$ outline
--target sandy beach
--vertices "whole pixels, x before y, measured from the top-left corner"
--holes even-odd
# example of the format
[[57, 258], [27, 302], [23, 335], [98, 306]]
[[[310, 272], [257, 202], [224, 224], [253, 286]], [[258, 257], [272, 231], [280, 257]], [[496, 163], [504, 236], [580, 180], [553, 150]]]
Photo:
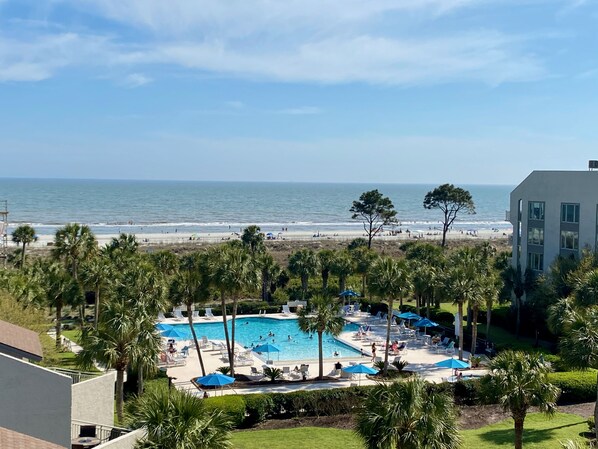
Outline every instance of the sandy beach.
[[[143, 246], [170, 245], [200, 245], [205, 243], [209, 244], [240, 239], [239, 233], [224, 232], [216, 233], [189, 233], [176, 232], [172, 233], [140, 233], [136, 234], [139, 244]], [[272, 242], [288, 241], [293, 242], [349, 241], [353, 239], [366, 236], [363, 232], [349, 231], [326, 232], [286, 231], [273, 236]], [[478, 230], [474, 232], [453, 230], [447, 234], [447, 240], [461, 240], [472, 241], [487, 240], [507, 242], [513, 231]], [[442, 233], [436, 230], [420, 231], [403, 232], [399, 234], [382, 233], [374, 238], [375, 242], [382, 241], [386, 242], [416, 240], [438, 241], [442, 239]], [[44, 248], [52, 245], [54, 235], [38, 235], [38, 240], [30, 245], [35, 248]], [[118, 234], [97, 234], [98, 245], [102, 246], [111, 241]], [[11, 242], [11, 246], [17, 246]]]

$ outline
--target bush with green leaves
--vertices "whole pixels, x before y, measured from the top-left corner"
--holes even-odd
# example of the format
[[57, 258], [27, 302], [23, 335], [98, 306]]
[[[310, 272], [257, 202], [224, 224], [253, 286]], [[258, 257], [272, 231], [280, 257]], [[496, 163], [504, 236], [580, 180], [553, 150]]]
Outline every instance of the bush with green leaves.
[[246, 414], [243, 425], [246, 427], [250, 427], [266, 420], [273, 410], [274, 404], [271, 395], [265, 394], [250, 394], [242, 396], [245, 402], [246, 410], [245, 408]]
[[405, 360], [395, 360], [392, 364], [397, 370], [399, 373], [403, 372], [403, 371], [408, 364], [409, 363]]
[[243, 397], [238, 395], [225, 395], [217, 397], [210, 397], [202, 400], [207, 410], [220, 410], [230, 419], [234, 427], [241, 427], [245, 419], [246, 411], [246, 406]]
[[273, 382], [279, 379], [281, 379], [283, 374], [281, 369], [273, 367], [265, 367], [263, 370], [263, 374], [271, 381]]
[[216, 371], [222, 373], [220, 374], [228, 375], [230, 372], [230, 367], [228, 366], [222, 366], [218, 368], [217, 367]]
[[597, 373], [593, 370], [587, 371], [574, 371], [549, 373], [548, 380], [562, 391], [560, 401], [562, 403], [574, 403], [596, 401], [596, 377]]

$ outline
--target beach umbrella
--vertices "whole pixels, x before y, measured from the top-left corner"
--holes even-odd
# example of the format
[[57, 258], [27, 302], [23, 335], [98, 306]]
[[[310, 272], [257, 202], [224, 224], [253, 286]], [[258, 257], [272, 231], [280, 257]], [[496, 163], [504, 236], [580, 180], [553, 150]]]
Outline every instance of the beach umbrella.
[[355, 365], [351, 365], [347, 367], [343, 368], [343, 371], [350, 373], [357, 374], [359, 374], [359, 377], [358, 380], [360, 386], [361, 374], [377, 374], [378, 370], [375, 369], [362, 364], [357, 364]]
[[225, 375], [221, 373], [212, 373], [205, 376], [194, 379], [194, 382], [200, 385], [205, 386], [223, 387], [223, 386], [231, 384], [235, 382], [235, 378], [230, 376]]
[[424, 318], [414, 323], [415, 328], [416, 327], [424, 327], [426, 334], [427, 328], [428, 327], [435, 327], [439, 326], [439, 324], [428, 319], [429, 318]]
[[161, 332], [161, 335], [164, 337], [176, 339], [183, 339], [187, 338], [187, 334], [185, 334], [173, 327], [169, 328], [171, 329], [167, 329]]
[[253, 352], [262, 353], [266, 352], [268, 355], [268, 359], [270, 359], [270, 352], [280, 352], [280, 349], [274, 345], [267, 343], [266, 344], [255, 346], [257, 347], [253, 348]]
[[462, 369], [469, 368], [470, 366], [468, 362], [465, 362], [458, 359], [450, 358], [452, 359], [446, 359], [442, 361], [435, 363], [435, 366], [439, 367], [455, 369]]
[[402, 319], [411, 320], [420, 320], [421, 318], [420, 316], [415, 313], [411, 312], [403, 312], [405, 313], [400, 313], [398, 316], [398, 318]]
[[155, 326], [157, 330], [161, 331], [165, 331], [173, 328], [173, 326], [168, 324], [162, 323], [160, 323]]
[[360, 295], [352, 290], [345, 290], [339, 294], [339, 296], [346, 297], [355, 297]]

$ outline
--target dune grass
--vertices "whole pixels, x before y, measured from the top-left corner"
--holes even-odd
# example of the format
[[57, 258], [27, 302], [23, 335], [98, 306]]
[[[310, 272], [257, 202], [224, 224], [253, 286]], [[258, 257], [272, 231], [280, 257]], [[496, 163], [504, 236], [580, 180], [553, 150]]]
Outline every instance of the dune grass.
[[[308, 449], [312, 448], [327, 449], [364, 449], [363, 445], [353, 431], [327, 428], [302, 427], [290, 429], [234, 432], [232, 440], [235, 449]], [[529, 449], [555, 449], [559, 447], [559, 441], [579, 438], [580, 434], [587, 431], [586, 419], [576, 415], [559, 413], [549, 420], [543, 414], [531, 414], [526, 419], [524, 435], [524, 448]], [[498, 423], [483, 427], [479, 429], [462, 431], [463, 443], [462, 448], [490, 449], [513, 448], [514, 436], [513, 423], [511, 418]]]

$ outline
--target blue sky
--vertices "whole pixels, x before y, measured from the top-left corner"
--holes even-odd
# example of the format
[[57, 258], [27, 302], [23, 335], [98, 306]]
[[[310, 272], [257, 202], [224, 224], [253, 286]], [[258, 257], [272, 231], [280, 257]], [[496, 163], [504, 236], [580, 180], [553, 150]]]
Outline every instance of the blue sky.
[[585, 169], [588, 159], [598, 158], [598, 2], [577, 0], [193, 0], [0, 0], [0, 177], [36, 177], [288, 181], [324, 181], [516, 184], [533, 169]]

